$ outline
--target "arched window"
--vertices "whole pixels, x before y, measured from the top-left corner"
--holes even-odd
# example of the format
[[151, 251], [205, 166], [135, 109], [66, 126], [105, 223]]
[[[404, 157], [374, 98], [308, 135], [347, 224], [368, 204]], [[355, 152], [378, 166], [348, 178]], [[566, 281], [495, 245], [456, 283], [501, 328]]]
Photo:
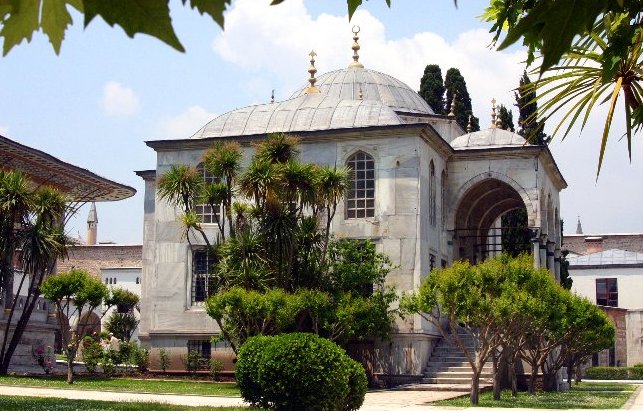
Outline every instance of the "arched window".
[[[195, 211], [197, 215], [200, 219], [202, 223], [209, 224], [216, 223], [218, 216], [220, 212], [220, 207], [216, 206], [214, 210], [209, 204], [197, 204], [195, 207]], [[203, 180], [206, 184], [210, 184], [218, 181], [218, 179], [208, 171], [204, 168], [203, 162], [197, 166], [198, 173], [202, 176]]]
[[436, 184], [435, 167], [432, 159], [429, 166], [429, 190], [430, 194], [429, 205], [429, 221], [431, 226], [434, 227], [436, 226]]
[[373, 157], [359, 150], [349, 158], [347, 162], [347, 168], [350, 170], [348, 188], [346, 198], [346, 218], [357, 218], [374, 217], [375, 213], [375, 167]]
[[446, 216], [447, 212], [446, 207], [446, 172], [443, 170], [441, 174], [441, 222], [442, 230], [445, 230], [446, 224]]

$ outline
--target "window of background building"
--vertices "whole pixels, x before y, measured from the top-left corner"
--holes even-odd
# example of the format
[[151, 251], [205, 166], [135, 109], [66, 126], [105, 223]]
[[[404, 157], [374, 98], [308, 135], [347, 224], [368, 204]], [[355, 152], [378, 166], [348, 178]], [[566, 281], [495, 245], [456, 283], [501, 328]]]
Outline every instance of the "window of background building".
[[[218, 206], [213, 207], [207, 204], [196, 204], [195, 207], [195, 212], [202, 222], [206, 224], [212, 224], [216, 223], [218, 216], [220, 212], [220, 207]], [[197, 166], [198, 173], [202, 176], [203, 180], [206, 184], [210, 184], [218, 181], [218, 179], [213, 175], [206, 170], [202, 163]]]
[[210, 340], [188, 340], [187, 347], [188, 351], [194, 351], [198, 352], [200, 356], [204, 359], [209, 360], [211, 357], [211, 344]]
[[375, 211], [375, 178], [374, 159], [369, 155], [360, 151], [351, 156], [346, 163], [349, 170], [349, 180], [346, 198], [346, 218], [357, 218], [374, 217]]
[[604, 278], [602, 279], [596, 279], [596, 305], [618, 307], [618, 295], [617, 278]]
[[431, 226], [434, 227], [436, 226], [436, 182], [435, 167], [432, 159], [429, 168], [429, 191], [430, 195], [429, 208], [429, 221]]
[[214, 291], [214, 275], [210, 272], [214, 263], [214, 256], [205, 249], [193, 251], [192, 268], [191, 300], [193, 305], [198, 305], [204, 302]]

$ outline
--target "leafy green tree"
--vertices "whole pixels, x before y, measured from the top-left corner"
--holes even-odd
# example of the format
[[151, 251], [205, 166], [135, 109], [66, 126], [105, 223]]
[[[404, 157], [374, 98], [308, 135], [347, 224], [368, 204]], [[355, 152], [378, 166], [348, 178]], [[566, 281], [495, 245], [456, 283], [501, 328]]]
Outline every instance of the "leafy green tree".
[[[40, 285], [46, 277], [54, 272], [56, 261], [67, 254], [68, 239], [64, 234], [63, 226], [65, 213], [73, 208], [67, 203], [67, 199], [58, 191], [47, 186], [41, 186], [34, 190], [28, 178], [19, 171], [8, 171], [0, 170], [0, 256], [1, 292], [0, 296], [7, 320], [2, 339], [2, 347], [0, 351], [0, 374], [6, 374], [13, 354], [21, 339], [40, 296]], [[14, 294], [14, 278], [20, 279], [16, 287], [20, 292], [20, 298]], [[21, 309], [16, 311], [18, 301], [24, 298]], [[20, 315], [15, 318], [17, 311]]]
[[[62, 332], [63, 350], [67, 359], [67, 384], [73, 384], [73, 362], [76, 356], [84, 331], [88, 324], [89, 315], [102, 305], [109, 296], [109, 290], [102, 281], [90, 275], [86, 270], [73, 269], [67, 272], [47, 277], [40, 287], [43, 296], [54, 304], [59, 324], [63, 329], [69, 329], [70, 333]], [[70, 322], [73, 316], [79, 320], [76, 326], [71, 326]]]
[[540, 110], [532, 117], [539, 120], [546, 120], [558, 113], [563, 115], [552, 135], [561, 131], [564, 139], [571, 131], [573, 126], [579, 122], [582, 130], [596, 105], [608, 102], [608, 112], [605, 120], [598, 159], [597, 176], [600, 172], [605, 149], [618, 99], [622, 94], [624, 101], [625, 126], [630, 160], [632, 132], [639, 131], [643, 122], [642, 94], [643, 32], [640, 0], [608, 2], [596, 2], [588, 0], [561, 3], [554, 0], [495, 1], [486, 9], [485, 19], [493, 23], [492, 31], [496, 32], [495, 40], [499, 40], [506, 26], [508, 30], [498, 49], [503, 49], [521, 40], [529, 51], [528, 63], [538, 62], [536, 70], [542, 78], [526, 87], [526, 92], [539, 92]]
[[528, 228], [527, 210], [523, 207], [508, 212], [502, 215], [501, 220], [502, 232], [501, 236], [502, 251], [514, 257], [516, 257], [522, 253], [529, 253], [531, 250], [531, 234]]
[[430, 64], [425, 67], [424, 73], [421, 79], [419, 95], [426, 101], [436, 114], [446, 114], [449, 112], [445, 110], [445, 99], [444, 101], [445, 88], [443, 83], [443, 79], [440, 67], [436, 64]]
[[104, 304], [111, 307], [115, 306], [116, 308], [109, 316], [105, 324], [105, 329], [109, 332], [113, 333], [116, 338], [125, 342], [129, 342], [134, 332], [138, 326], [139, 322], [134, 311], [138, 310], [138, 306], [140, 299], [138, 295], [128, 290], [121, 288], [114, 288], [105, 298]]
[[476, 131], [480, 130], [478, 117], [473, 116], [471, 99], [468, 92], [465, 80], [458, 69], [454, 68], [450, 68], [446, 74], [444, 85], [446, 91], [445, 112], [450, 114], [454, 95], [455, 93], [455, 110], [454, 112], [457, 122], [463, 130], [467, 130], [467, 126], [471, 120], [471, 131]]

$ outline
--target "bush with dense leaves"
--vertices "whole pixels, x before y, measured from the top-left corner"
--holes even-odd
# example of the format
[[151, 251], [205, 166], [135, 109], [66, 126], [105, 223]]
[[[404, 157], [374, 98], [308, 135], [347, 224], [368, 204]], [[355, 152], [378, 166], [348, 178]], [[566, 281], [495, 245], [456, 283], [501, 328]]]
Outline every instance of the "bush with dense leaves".
[[626, 379], [634, 380], [643, 379], [643, 368], [637, 367], [592, 367], [586, 370], [586, 378], [591, 379], [616, 380], [628, 380]]
[[285, 410], [303, 409], [308, 410], [356, 410], [362, 404], [366, 390], [366, 375], [361, 365], [349, 358], [343, 349], [326, 339], [307, 333], [294, 333], [268, 337], [262, 336], [250, 338], [240, 349], [236, 369], [236, 375], [243, 399], [255, 406]]

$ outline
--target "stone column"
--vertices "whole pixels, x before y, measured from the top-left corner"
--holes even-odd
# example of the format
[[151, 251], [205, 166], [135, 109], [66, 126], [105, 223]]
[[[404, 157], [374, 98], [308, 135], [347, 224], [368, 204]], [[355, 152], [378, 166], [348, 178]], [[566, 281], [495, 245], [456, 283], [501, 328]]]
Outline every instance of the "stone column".
[[533, 237], [532, 237], [531, 241], [532, 245], [532, 252], [534, 263], [534, 267], [535, 269], [539, 269], [541, 265], [540, 256], [540, 242], [539, 238], [537, 236]]
[[561, 275], [561, 251], [560, 249], [557, 245], [554, 250], [554, 271], [555, 277], [557, 282], [560, 283]]
[[547, 242], [547, 235], [545, 234], [541, 234], [539, 244], [539, 249], [540, 267], [547, 268], [547, 250], [546, 246]]
[[[555, 243], [552, 241], [547, 241], [546, 245], [547, 261], [547, 266], [549, 270], [552, 274], [552, 276], [556, 277], [555, 270], [554, 249]], [[559, 281], [559, 277], [555, 280]]]

